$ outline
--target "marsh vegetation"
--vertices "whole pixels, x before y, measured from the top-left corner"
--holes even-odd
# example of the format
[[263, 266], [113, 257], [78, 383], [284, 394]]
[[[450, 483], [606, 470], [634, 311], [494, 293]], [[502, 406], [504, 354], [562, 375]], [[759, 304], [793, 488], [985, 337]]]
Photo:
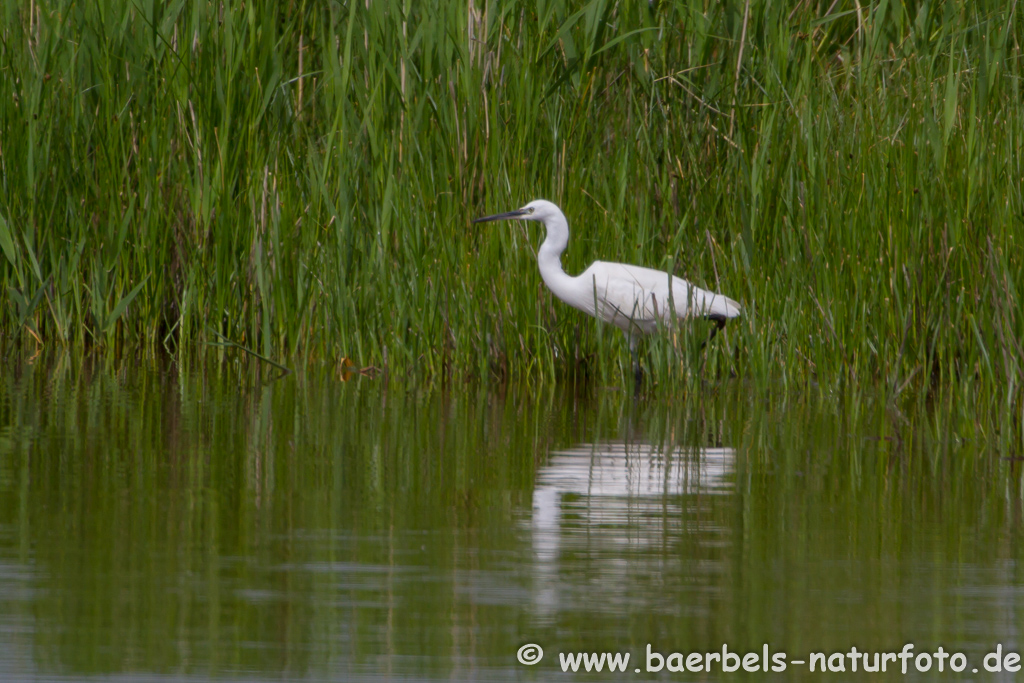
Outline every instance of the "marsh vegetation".
[[742, 302], [746, 315], [701, 354], [688, 331], [654, 340], [646, 354], [657, 386], [735, 375], [759, 386], [881, 387], [895, 400], [906, 395], [977, 401], [1008, 416], [1020, 413], [1024, 361], [1018, 289], [1024, 209], [1021, 17], [1015, 2], [896, 3], [711, 1], [498, 3], [378, 0], [343, 4], [250, 2], [232, 12], [220, 3], [101, 2], [5, 3], [0, 45], [0, 328], [5, 352], [58, 348], [191, 355], [224, 337], [290, 365], [354, 363], [425, 382], [589, 375], [615, 383], [630, 364], [624, 339], [554, 300], [543, 288], [532, 258], [542, 235], [521, 225], [470, 227], [469, 219], [545, 196], [564, 207], [574, 233], [564, 264], [571, 273], [600, 258], [668, 269]]

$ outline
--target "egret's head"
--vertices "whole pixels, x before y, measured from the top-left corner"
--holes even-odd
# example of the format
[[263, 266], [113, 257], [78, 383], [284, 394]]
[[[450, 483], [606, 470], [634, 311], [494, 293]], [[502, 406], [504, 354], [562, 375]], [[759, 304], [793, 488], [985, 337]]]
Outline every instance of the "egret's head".
[[562, 215], [560, 209], [554, 204], [546, 200], [540, 199], [530, 202], [521, 208], [513, 211], [484, 217], [473, 220], [474, 223], [511, 219], [532, 220], [545, 222], [550, 218]]

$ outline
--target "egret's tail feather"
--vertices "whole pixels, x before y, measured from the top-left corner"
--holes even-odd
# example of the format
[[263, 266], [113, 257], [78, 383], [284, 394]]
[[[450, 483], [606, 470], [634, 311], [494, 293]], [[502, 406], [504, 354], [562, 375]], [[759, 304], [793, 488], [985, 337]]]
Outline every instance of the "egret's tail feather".
[[742, 312], [742, 309], [739, 303], [725, 296], [716, 294], [713, 298], [710, 306], [706, 309], [705, 316], [713, 321], [723, 322], [730, 319], [740, 317]]

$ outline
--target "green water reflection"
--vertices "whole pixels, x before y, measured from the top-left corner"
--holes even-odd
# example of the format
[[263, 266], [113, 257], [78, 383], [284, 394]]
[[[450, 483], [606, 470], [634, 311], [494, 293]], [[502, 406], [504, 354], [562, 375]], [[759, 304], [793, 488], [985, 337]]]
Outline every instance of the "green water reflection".
[[[709, 680], [726, 674], [643, 672], [647, 644], [662, 653], [715, 650], [787, 652], [791, 660], [814, 651], [897, 651], [911, 641], [916, 651], [962, 651], [971, 661], [962, 681], [995, 645], [1021, 650], [1021, 466], [993, 449], [960, 402], [900, 410], [880, 398], [834, 399], [813, 394], [758, 397], [739, 384], [706, 388], [675, 397], [639, 400], [597, 387], [418, 393], [379, 381], [337, 382], [329, 376], [295, 376], [264, 385], [249, 367], [226, 364], [101, 368], [80, 360], [6, 366], [0, 380], [0, 679], [15, 680], [131, 678], [397, 680], [561, 680], [558, 652], [631, 652], [628, 674], [575, 674], [581, 680]], [[533, 668], [518, 664], [515, 652], [526, 643], [542, 644], [546, 658]], [[792, 664], [779, 680], [820, 678]]]

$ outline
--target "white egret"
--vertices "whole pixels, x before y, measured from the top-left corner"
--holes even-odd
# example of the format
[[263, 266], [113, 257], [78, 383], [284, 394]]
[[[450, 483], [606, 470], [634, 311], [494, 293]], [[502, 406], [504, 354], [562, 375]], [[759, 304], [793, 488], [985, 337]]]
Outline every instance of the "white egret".
[[537, 253], [538, 266], [543, 280], [555, 296], [571, 306], [621, 329], [627, 334], [636, 365], [635, 369], [638, 386], [641, 378], [639, 362], [635, 359], [637, 336], [649, 334], [661, 326], [692, 317], [703, 317], [719, 323], [711, 337], [730, 319], [741, 316], [741, 305], [726, 296], [702, 289], [668, 272], [626, 264], [596, 261], [578, 276], [571, 276], [562, 269], [560, 258], [568, 245], [569, 229], [566, 217], [557, 205], [545, 200], [535, 200], [516, 210], [475, 219], [474, 223], [512, 219], [539, 221], [545, 225], [547, 236]]

